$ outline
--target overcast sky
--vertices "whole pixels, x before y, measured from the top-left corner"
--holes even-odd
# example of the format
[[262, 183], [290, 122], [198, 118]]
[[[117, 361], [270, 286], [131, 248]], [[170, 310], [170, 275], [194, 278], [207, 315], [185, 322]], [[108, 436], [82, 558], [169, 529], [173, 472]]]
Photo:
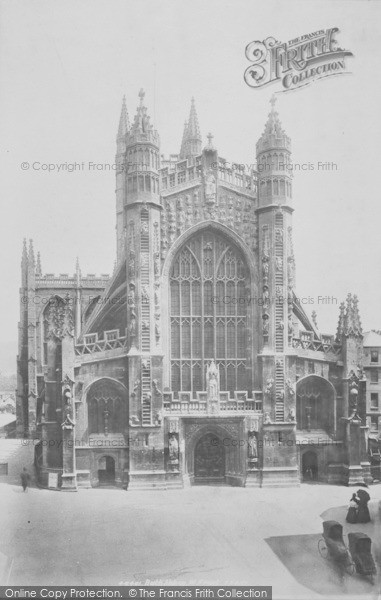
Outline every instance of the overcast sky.
[[[297, 91], [278, 94], [278, 111], [285, 130], [292, 139], [293, 162], [317, 164], [319, 160], [336, 162], [338, 170], [326, 172], [316, 170], [297, 173], [294, 179], [294, 235], [298, 296], [314, 298], [315, 305], [306, 306], [307, 312], [316, 309], [320, 330], [330, 332], [336, 329], [338, 305], [317, 305], [317, 296], [332, 296], [341, 301], [349, 291], [358, 294], [364, 328], [381, 328], [380, 157], [380, 3], [371, 1], [213, 1], [105, 1], [22, 1], [0, 1], [1, 16], [0, 99], [1, 190], [2, 210], [0, 244], [2, 293], [0, 297], [3, 342], [16, 341], [19, 310], [20, 262], [23, 236], [34, 239], [36, 249], [41, 251], [43, 272], [72, 273], [78, 254], [83, 273], [106, 273], [112, 270], [115, 254], [114, 172], [105, 170], [90, 171], [87, 163], [112, 164], [122, 96], [126, 94], [130, 119], [135, 114], [140, 87], [146, 89], [146, 104], [161, 136], [162, 154], [179, 151], [184, 120], [189, 112], [191, 96], [195, 97], [203, 139], [210, 130], [220, 155], [230, 161], [253, 163], [256, 141], [263, 131], [273, 87], [250, 89], [243, 80], [243, 72], [249, 64], [243, 52], [247, 43], [273, 36], [283, 42], [320, 29], [339, 27], [338, 43], [355, 55], [346, 61], [351, 74], [324, 79]], [[19, 168], [23, 161], [47, 163], [86, 163], [83, 171], [61, 173]]]

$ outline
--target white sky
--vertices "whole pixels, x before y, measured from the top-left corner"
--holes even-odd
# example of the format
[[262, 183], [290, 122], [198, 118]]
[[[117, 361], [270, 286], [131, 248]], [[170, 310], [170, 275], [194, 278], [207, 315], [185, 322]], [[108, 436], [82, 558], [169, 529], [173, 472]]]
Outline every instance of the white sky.
[[[126, 92], [129, 114], [133, 118], [141, 86], [146, 90], [146, 102], [161, 137], [163, 154], [179, 151], [184, 119], [188, 116], [192, 94], [195, 98], [203, 138], [211, 130], [219, 153], [229, 161], [252, 163], [255, 157], [255, 143], [262, 132], [269, 110], [269, 97], [276, 88], [251, 89], [243, 82], [243, 72], [249, 64], [243, 52], [248, 42], [272, 36], [283, 42], [320, 29], [339, 27], [338, 43], [356, 56], [346, 61], [351, 75], [327, 78], [297, 91], [278, 95], [278, 108], [283, 126], [292, 140], [294, 163], [332, 161], [338, 164], [338, 171], [297, 173], [294, 179], [294, 240], [296, 256], [298, 296], [313, 296], [315, 303], [307, 308], [307, 313], [316, 308], [320, 330], [330, 332], [336, 329], [338, 306], [317, 306], [316, 297], [328, 295], [343, 299], [349, 291], [358, 294], [364, 328], [381, 328], [380, 157], [379, 148], [380, 132], [380, 3], [372, 1], [289, 1], [217, 0], [184, 2], [180, 0], [69, 1], [53, 0], [28, 2], [0, 1], [1, 18], [0, 97], [1, 196], [0, 245], [2, 290], [0, 308], [3, 341], [16, 340], [19, 309], [20, 261], [23, 236], [32, 237], [41, 253], [43, 272], [72, 273], [78, 254], [83, 273], [110, 273], [115, 256], [114, 172], [90, 171], [51, 173], [20, 169], [21, 161], [50, 163], [75, 162], [114, 163], [116, 133], [122, 96]], [[154, 108], [154, 63], [156, 63], [156, 104]]]

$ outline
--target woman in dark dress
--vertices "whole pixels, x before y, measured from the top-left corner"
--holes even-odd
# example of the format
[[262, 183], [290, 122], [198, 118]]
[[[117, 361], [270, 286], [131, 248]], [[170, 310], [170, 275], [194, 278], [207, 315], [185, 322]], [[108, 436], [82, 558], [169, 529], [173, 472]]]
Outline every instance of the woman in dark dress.
[[357, 523], [366, 523], [371, 521], [370, 515], [368, 507], [368, 503], [370, 500], [370, 495], [364, 490], [361, 489], [357, 491], [357, 496], [359, 500], [358, 504], [358, 508]]
[[357, 522], [358, 514], [358, 505], [359, 501], [355, 493], [354, 493], [351, 498], [346, 518], [347, 523], [355, 523]]

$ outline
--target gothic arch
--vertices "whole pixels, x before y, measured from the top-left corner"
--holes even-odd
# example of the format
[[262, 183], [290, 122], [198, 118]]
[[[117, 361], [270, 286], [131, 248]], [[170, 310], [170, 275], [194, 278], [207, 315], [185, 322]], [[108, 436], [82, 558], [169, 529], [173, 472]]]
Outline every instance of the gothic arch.
[[[163, 265], [161, 294], [163, 319], [162, 324], [162, 341], [163, 347], [166, 351], [163, 362], [164, 372], [164, 387], [171, 389], [170, 358], [168, 351], [170, 347], [170, 281], [171, 271], [180, 251], [194, 239], [203, 234], [209, 234], [223, 240], [240, 254], [249, 275], [245, 282], [249, 290], [249, 296], [255, 299], [257, 295], [256, 275], [253, 254], [240, 237], [233, 231], [224, 225], [207, 221], [192, 226], [178, 238], [169, 250]], [[246, 313], [246, 346], [248, 350], [245, 354], [248, 364], [258, 349], [258, 336], [253, 336], [252, 332], [258, 330], [258, 326], [253, 326], [257, 319], [254, 302], [248, 302]], [[256, 361], [252, 360], [249, 378], [253, 382], [253, 366]], [[229, 366], [226, 365], [226, 373]]]
[[218, 439], [220, 444], [224, 445], [227, 451], [228, 450], [233, 448], [232, 444], [226, 443], [226, 440], [232, 440], [233, 438], [231, 432], [222, 425], [214, 423], [207, 423], [199, 427], [198, 427], [194, 433], [189, 435], [189, 439], [186, 440], [185, 451], [185, 470], [188, 475], [192, 477], [194, 476], [194, 470], [195, 466], [194, 463], [195, 451], [198, 443], [209, 434], [214, 436]]
[[301, 430], [306, 429], [309, 423], [311, 429], [321, 429], [332, 432], [336, 431], [336, 391], [333, 385], [330, 381], [319, 375], [313, 374], [309, 374], [299, 379], [296, 384], [296, 409], [297, 429]]
[[115, 433], [123, 434], [128, 425], [128, 396], [126, 387], [121, 383], [113, 378], [105, 377], [101, 377], [89, 383], [84, 392], [84, 403], [86, 407], [87, 426], [88, 435], [95, 434], [105, 435]]
[[[164, 386], [177, 391], [192, 391], [195, 398], [198, 391], [204, 390], [204, 374], [209, 360], [216, 359], [221, 372], [222, 391], [251, 390], [253, 378], [251, 358], [254, 353], [254, 340], [257, 336], [252, 336], [254, 319], [254, 302], [247, 301], [237, 302], [236, 296], [243, 299], [246, 292], [251, 299], [256, 296], [254, 265], [250, 251], [241, 239], [225, 226], [218, 223], [203, 222], [187, 230], [175, 243], [169, 251], [163, 267], [162, 287], [163, 347], [168, 350], [172, 347], [172, 357], [167, 353], [164, 358]], [[184, 297], [189, 297], [189, 313], [183, 301], [179, 318], [175, 318], [176, 309], [171, 301], [176, 297], [176, 291], [169, 292], [176, 289], [176, 269], [184, 253], [192, 263], [191, 286], [182, 270], [178, 280], [178, 288]], [[177, 341], [181, 337], [181, 349], [177, 351]], [[193, 341], [197, 338], [197, 349], [193, 349]], [[213, 301], [214, 294], [220, 299], [217, 303]], [[226, 302], [223, 297], [230, 296], [231, 302]], [[192, 346], [190, 339], [189, 330], [192, 330]], [[177, 356], [179, 352], [179, 361], [172, 362]], [[199, 309], [193, 311], [196, 302]], [[190, 361], [186, 360], [189, 353]]]
[[44, 366], [47, 364], [48, 352], [48, 339], [50, 331], [49, 330], [49, 310], [52, 305], [53, 301], [57, 303], [62, 303], [64, 306], [64, 298], [56, 294], [54, 294], [49, 297], [49, 299], [43, 307], [42, 305], [39, 315], [38, 320], [40, 331], [40, 338], [41, 342], [40, 346], [41, 350], [41, 362]]

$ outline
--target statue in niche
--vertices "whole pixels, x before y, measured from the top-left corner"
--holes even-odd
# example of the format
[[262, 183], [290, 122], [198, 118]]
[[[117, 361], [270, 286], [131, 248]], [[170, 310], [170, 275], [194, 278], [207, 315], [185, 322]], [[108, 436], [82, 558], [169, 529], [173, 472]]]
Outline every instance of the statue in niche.
[[129, 326], [128, 328], [131, 341], [136, 335], [136, 314], [133, 307], [130, 308], [130, 313]]
[[264, 415], [263, 423], [266, 424], [271, 424], [271, 420], [269, 412], [265, 412]]
[[265, 279], [268, 277], [269, 273], [269, 268], [268, 259], [263, 258], [263, 262], [262, 266], [263, 276]]
[[258, 456], [257, 441], [256, 434], [252, 432], [249, 436], [248, 443], [248, 450], [249, 458], [252, 459], [256, 459]]
[[177, 461], [178, 459], [179, 449], [179, 445], [177, 436], [174, 432], [169, 435], [168, 441], [169, 445], [169, 457], [171, 461]]
[[264, 392], [266, 396], [271, 396], [273, 390], [273, 386], [274, 380], [270, 378], [271, 379], [268, 379], [266, 383], [266, 387], [265, 392]]
[[287, 420], [290, 422], [294, 422], [296, 421], [295, 410], [292, 408], [290, 408]]
[[209, 401], [214, 402], [218, 401], [219, 397], [219, 371], [213, 359], [207, 367], [206, 373], [207, 387], [207, 397]]
[[265, 312], [262, 316], [262, 326], [263, 334], [264, 336], [268, 336], [269, 332], [269, 315], [266, 313]]
[[269, 302], [270, 298], [268, 286], [264, 285], [266, 286], [263, 286], [263, 307], [265, 308], [269, 306]]

